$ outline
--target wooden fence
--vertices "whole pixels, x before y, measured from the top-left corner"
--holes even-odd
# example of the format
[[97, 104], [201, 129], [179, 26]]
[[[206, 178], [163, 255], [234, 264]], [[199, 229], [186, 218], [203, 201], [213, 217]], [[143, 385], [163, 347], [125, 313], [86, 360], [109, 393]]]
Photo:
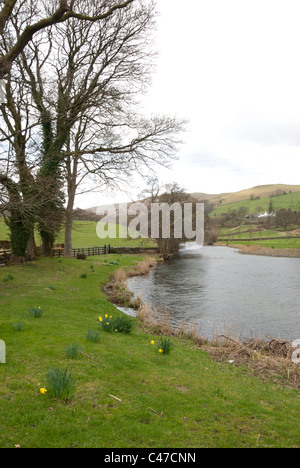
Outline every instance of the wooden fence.
[[[72, 255], [75, 259], [78, 255], [83, 254], [87, 256], [92, 256], [105, 255], [111, 253], [110, 245], [106, 246], [99, 247], [94, 247], [82, 248], [72, 249]], [[0, 265], [4, 266], [10, 261], [12, 251], [11, 250], [7, 251], [0, 251]], [[64, 248], [53, 248], [52, 251], [52, 257], [60, 258], [64, 256]]]
[[2, 266], [6, 265], [9, 261], [11, 256], [11, 251], [0, 251], [0, 265]]
[[[110, 250], [110, 245], [106, 246], [107, 245], [100, 247], [92, 247], [82, 248], [72, 249], [72, 256], [75, 258], [79, 255], [83, 254], [87, 256], [92, 256], [105, 255], [110, 253], [111, 249]], [[64, 256], [64, 249], [62, 248], [53, 248], [52, 253], [53, 257], [60, 258]]]

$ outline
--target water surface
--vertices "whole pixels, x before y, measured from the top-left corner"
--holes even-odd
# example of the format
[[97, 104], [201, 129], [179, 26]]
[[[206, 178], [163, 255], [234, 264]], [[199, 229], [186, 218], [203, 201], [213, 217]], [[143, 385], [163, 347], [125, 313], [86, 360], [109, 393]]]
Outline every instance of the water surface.
[[245, 337], [257, 336], [261, 338], [268, 336], [290, 340], [300, 338], [300, 258], [280, 258], [246, 255], [241, 255], [234, 249], [226, 247], [210, 247], [196, 248], [192, 246], [182, 249], [172, 261], [160, 264], [145, 277], [129, 278], [128, 288], [137, 295], [141, 294], [143, 301], [159, 309], [166, 307], [172, 314], [175, 325], [193, 321], [197, 327], [201, 326], [203, 334], [211, 336], [216, 328], [219, 333], [231, 333]]

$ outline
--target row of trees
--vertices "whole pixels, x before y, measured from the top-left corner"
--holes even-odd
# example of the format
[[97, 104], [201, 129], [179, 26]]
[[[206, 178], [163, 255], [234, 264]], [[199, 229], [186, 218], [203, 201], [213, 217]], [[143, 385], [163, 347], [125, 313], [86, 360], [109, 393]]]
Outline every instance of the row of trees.
[[53, 243], [63, 223], [65, 227], [65, 255], [70, 257], [72, 248], [72, 226], [75, 195], [81, 192], [102, 189], [128, 182], [133, 174], [154, 171], [159, 165], [168, 166], [175, 156], [179, 142], [178, 135], [184, 128], [184, 122], [168, 116], [144, 116], [139, 109], [137, 97], [147, 89], [153, 65], [152, 36], [156, 14], [154, 1], [130, 0], [119, 3], [115, 0], [78, 0], [54, 2], [50, 5], [32, 0], [2, 0], [0, 15], [0, 76], [5, 78], [6, 100], [0, 107], [0, 206], [10, 230], [12, 249], [16, 260], [35, 257], [34, 229], [38, 229], [42, 240], [43, 255], [51, 255]]

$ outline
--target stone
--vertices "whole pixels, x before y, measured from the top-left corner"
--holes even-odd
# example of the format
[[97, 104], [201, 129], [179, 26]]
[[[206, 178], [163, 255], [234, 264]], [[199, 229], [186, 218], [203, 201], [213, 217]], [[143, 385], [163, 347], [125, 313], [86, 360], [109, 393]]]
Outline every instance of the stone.
[[0, 340], [0, 363], [6, 363], [6, 349], [5, 342], [2, 340]]

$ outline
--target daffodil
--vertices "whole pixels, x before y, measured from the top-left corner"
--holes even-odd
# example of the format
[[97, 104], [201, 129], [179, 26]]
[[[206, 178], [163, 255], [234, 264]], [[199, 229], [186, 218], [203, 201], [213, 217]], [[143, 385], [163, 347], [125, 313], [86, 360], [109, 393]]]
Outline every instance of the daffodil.
[[47, 390], [45, 388], [41, 388], [40, 391], [41, 394], [43, 395], [47, 393]]
[[103, 321], [103, 320], [101, 316], [99, 318], [100, 323], [101, 322]]
[[154, 340], [152, 340], [151, 343], [153, 346], [155, 344]]
[[108, 314], [105, 314], [105, 318], [108, 318]]
[[108, 327], [109, 323], [109, 322], [107, 322], [106, 324]]
[[164, 352], [163, 351], [162, 349], [158, 349], [160, 350], [158, 351], [160, 354]]

